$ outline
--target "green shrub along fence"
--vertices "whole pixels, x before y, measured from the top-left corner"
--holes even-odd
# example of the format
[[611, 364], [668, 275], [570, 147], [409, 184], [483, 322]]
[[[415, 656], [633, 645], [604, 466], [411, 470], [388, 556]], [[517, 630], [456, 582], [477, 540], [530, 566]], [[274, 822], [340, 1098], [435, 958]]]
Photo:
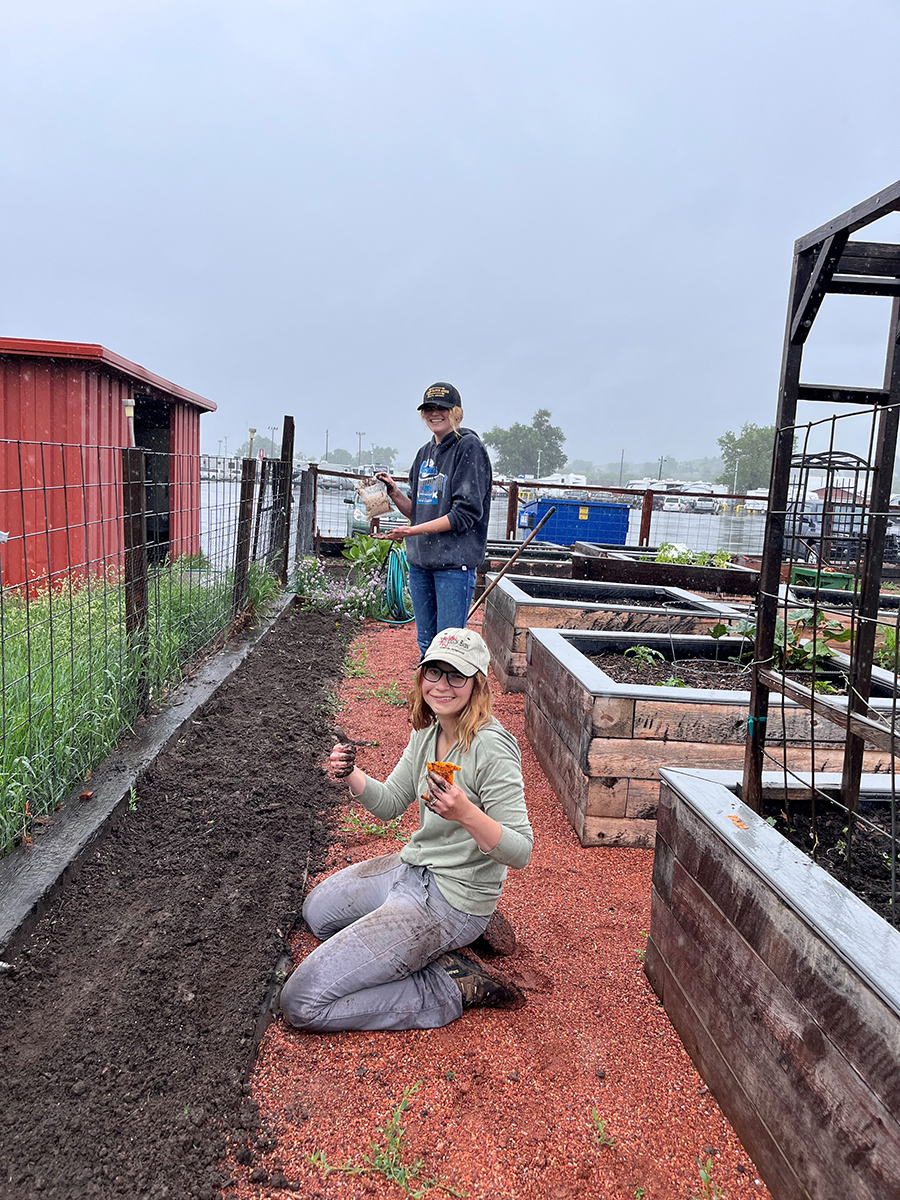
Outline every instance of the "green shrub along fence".
[[[130, 450], [39, 446], [5, 442], [7, 472], [0, 488], [0, 855], [29, 838], [69, 791], [86, 781], [90, 772], [132, 727], [137, 716], [162, 699], [196, 658], [212, 648], [284, 585], [287, 576], [292, 494], [288, 463], [206, 459], [202, 479], [199, 458]], [[53, 460], [62, 465], [61, 475], [46, 469]]]

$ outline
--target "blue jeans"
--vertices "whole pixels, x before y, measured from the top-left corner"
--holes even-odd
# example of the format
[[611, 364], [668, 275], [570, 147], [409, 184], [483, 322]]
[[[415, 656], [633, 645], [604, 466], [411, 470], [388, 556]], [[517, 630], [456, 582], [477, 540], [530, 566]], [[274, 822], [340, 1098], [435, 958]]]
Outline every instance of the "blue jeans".
[[297, 967], [282, 989], [280, 1004], [287, 1021], [299, 1029], [325, 1033], [340, 1030], [403, 1030], [441, 1027], [458, 1018], [463, 1012], [461, 993], [451, 977], [433, 961], [441, 954], [467, 945], [483, 933], [491, 918], [457, 911], [442, 895], [427, 868], [405, 865], [397, 853], [365, 861], [342, 870], [315, 886], [303, 906], [303, 916], [314, 934], [324, 941]]
[[415, 615], [417, 640], [421, 655], [424, 655], [437, 633], [448, 628], [465, 628], [474, 589], [475, 569], [459, 568], [433, 570], [417, 567], [409, 564], [409, 589]]

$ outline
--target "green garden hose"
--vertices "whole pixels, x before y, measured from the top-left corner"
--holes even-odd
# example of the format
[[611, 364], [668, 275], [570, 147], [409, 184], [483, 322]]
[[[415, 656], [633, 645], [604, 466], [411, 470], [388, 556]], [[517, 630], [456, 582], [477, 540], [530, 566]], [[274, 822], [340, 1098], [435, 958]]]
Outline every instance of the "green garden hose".
[[408, 563], [403, 543], [394, 543], [388, 556], [385, 589], [385, 604], [388, 616], [378, 619], [383, 623], [394, 625], [402, 625], [414, 620], [414, 616], [407, 608], [404, 593], [408, 578]]

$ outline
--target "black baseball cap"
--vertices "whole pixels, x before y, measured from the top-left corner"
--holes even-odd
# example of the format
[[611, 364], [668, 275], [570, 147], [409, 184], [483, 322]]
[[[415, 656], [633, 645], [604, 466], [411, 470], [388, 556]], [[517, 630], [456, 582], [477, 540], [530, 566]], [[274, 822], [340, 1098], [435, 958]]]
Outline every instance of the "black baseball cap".
[[457, 388], [447, 383], [439, 382], [432, 385], [425, 391], [422, 404], [418, 405], [420, 410], [427, 406], [440, 407], [448, 409], [461, 405], [461, 400]]

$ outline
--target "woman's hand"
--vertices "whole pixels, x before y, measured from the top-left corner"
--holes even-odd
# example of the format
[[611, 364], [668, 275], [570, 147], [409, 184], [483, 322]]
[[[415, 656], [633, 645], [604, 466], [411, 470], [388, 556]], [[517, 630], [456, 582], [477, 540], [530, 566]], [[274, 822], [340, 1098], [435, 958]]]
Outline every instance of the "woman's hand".
[[476, 808], [458, 785], [448, 783], [446, 779], [431, 770], [426, 777], [428, 792], [424, 802], [429, 809], [445, 819], [460, 822]]
[[386, 472], [376, 472], [374, 477], [384, 483], [387, 489], [389, 495], [398, 488], [396, 482], [390, 474]]
[[427, 773], [426, 779], [428, 790], [425, 800], [426, 806], [442, 818], [458, 822], [474, 840], [482, 851], [489, 853], [499, 844], [503, 831], [500, 824], [472, 802], [461, 788], [448, 782], [434, 771]]
[[339, 741], [333, 748], [326, 763], [326, 772], [331, 780], [345, 780], [355, 770], [356, 746], [349, 742]]
[[401, 541], [408, 536], [415, 536], [419, 531], [416, 527], [405, 525], [393, 527], [376, 535], [376, 537], [382, 540], [386, 540]]

